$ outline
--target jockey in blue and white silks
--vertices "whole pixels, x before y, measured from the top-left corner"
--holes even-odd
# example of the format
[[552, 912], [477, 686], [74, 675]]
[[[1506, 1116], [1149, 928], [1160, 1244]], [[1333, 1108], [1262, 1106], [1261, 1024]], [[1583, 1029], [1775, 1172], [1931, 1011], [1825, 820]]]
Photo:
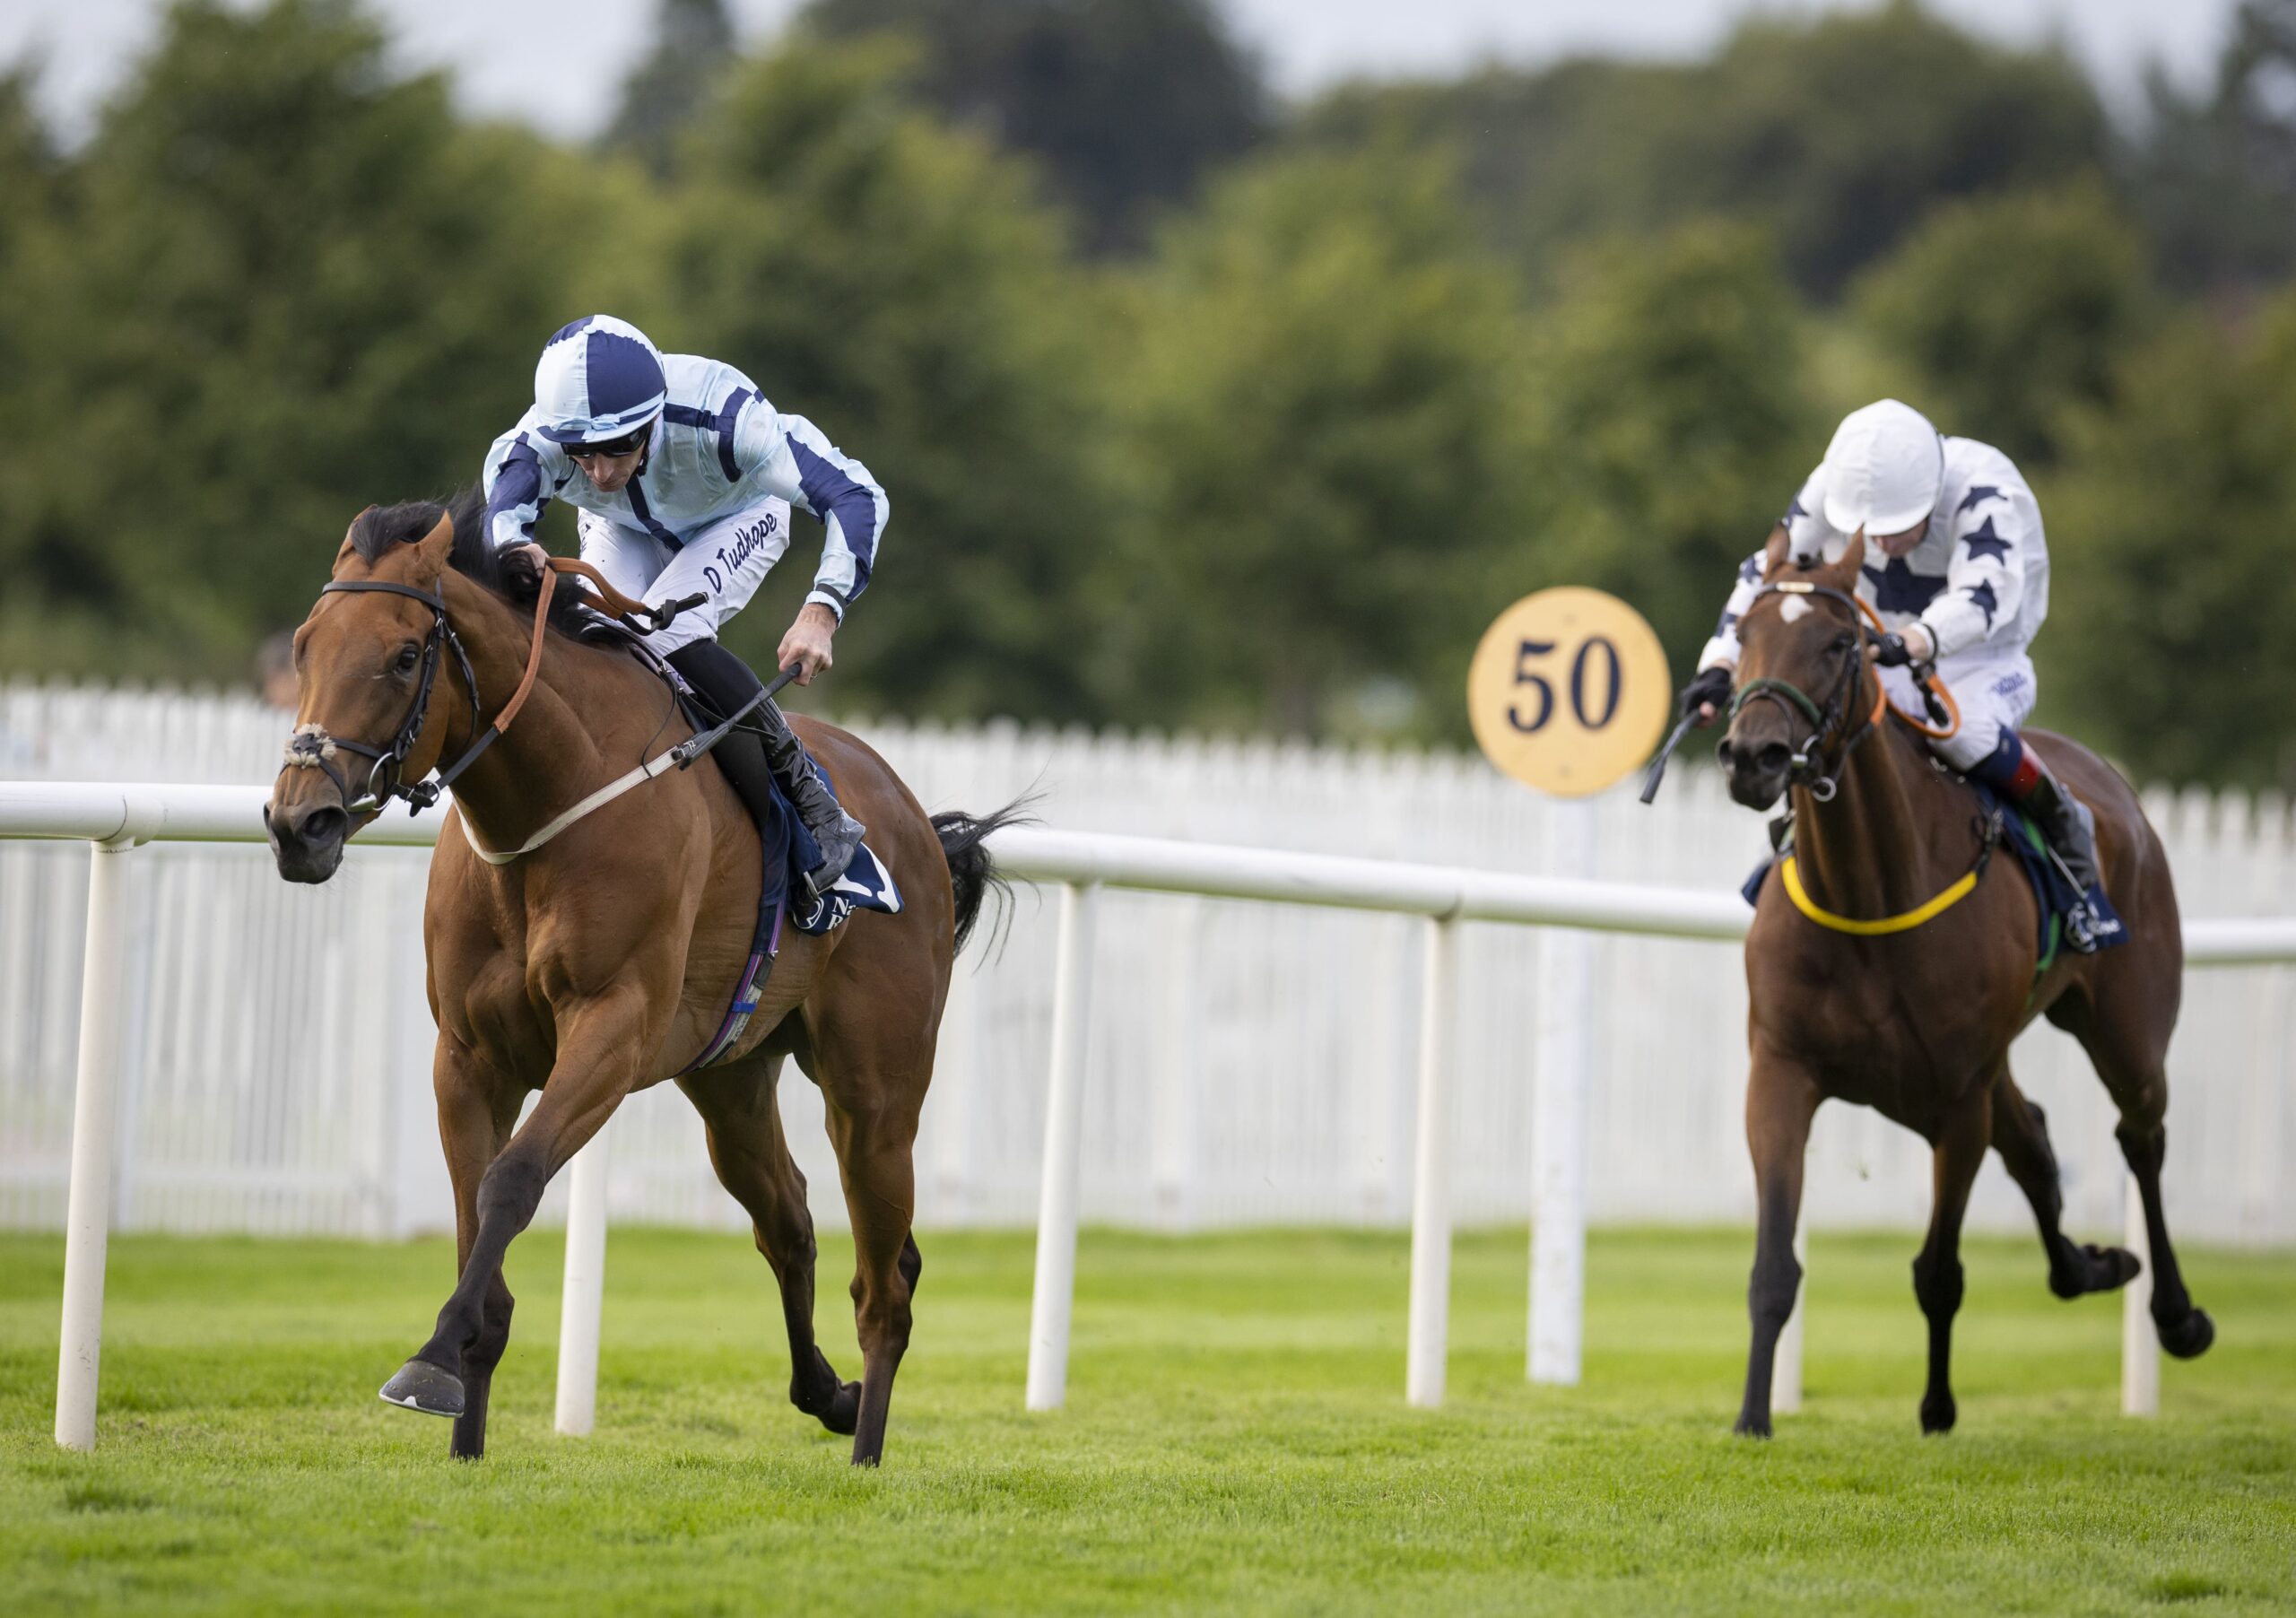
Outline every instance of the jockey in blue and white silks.
[[[1838, 560], [1861, 530], [1868, 543], [1857, 592], [1889, 630], [1875, 655], [1890, 700], [1909, 716], [1923, 712], [1909, 668], [1933, 662], [1961, 710], [1959, 729], [1931, 745], [1948, 765], [1992, 787], [2030, 813], [2083, 893], [2101, 897], [2092, 814], [2023, 744], [2017, 731], [2034, 708], [2038, 684], [2028, 648], [2048, 614], [2049, 561], [2039, 506], [2025, 480], [2005, 453], [1975, 439], [1944, 437], [1919, 412], [1893, 399], [1851, 412], [1783, 518], [1790, 558], [1798, 564]], [[1710, 718], [1728, 701], [1740, 648], [1735, 626], [1763, 582], [1765, 551], [1747, 559], [1684, 698], [1685, 709]], [[2069, 942], [2084, 951], [2118, 941], [2109, 906], [2091, 901], [2068, 919]]]
[[[535, 370], [535, 404], [489, 448], [483, 473], [489, 536], [497, 548], [531, 544], [538, 518], [553, 499], [576, 505], [581, 552], [616, 588], [653, 606], [702, 597], [648, 639], [720, 712], [732, 712], [761, 689], [755, 675], [716, 639], [788, 548], [793, 504], [822, 519], [825, 544], [811, 593], [778, 649], [778, 666], [797, 665], [802, 684], [831, 664], [831, 636], [868, 585], [890, 510], [886, 495], [865, 465], [842, 453], [806, 418], [778, 412], [738, 369], [695, 355], [661, 354], [638, 327], [604, 314], [571, 322], [549, 339]], [[824, 856], [808, 880], [823, 893], [842, 872], [865, 829], [842, 813], [776, 707], [762, 707], [767, 757]], [[717, 750], [721, 765], [755, 812], [767, 790], [750, 755], [731, 737]]]

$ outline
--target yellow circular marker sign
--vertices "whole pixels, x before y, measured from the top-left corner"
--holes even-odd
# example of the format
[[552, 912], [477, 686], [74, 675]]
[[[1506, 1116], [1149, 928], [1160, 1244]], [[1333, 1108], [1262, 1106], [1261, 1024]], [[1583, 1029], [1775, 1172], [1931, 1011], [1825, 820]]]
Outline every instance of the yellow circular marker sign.
[[1661, 739], [1674, 697], [1664, 650], [1648, 623], [1625, 602], [1592, 588], [1564, 587], [1535, 592], [1509, 606], [1483, 635], [1470, 668], [1467, 696], [1472, 726], [1483, 752], [1500, 770], [1534, 787], [1561, 796], [1579, 796], [1601, 791], [1645, 761]]

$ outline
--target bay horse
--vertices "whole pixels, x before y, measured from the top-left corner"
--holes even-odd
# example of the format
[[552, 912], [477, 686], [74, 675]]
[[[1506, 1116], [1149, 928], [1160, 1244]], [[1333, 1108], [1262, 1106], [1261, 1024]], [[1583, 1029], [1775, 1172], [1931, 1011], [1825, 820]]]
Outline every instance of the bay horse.
[[[1995, 859], [1974, 793], [1942, 768], [1886, 700], [1855, 597], [1866, 546], [1862, 534], [1833, 564], [1792, 565], [1782, 527], [1770, 536], [1763, 591], [1739, 624], [1744, 650], [1720, 760], [1737, 803], [1766, 811], [1790, 789], [1794, 856], [1766, 874], [1744, 953], [1750, 996], [1747, 1128], [1759, 1197], [1756, 1253], [1749, 1290], [1752, 1343], [1737, 1432], [1768, 1437], [1774, 1352], [1802, 1277], [1792, 1250], [1812, 1116], [1829, 1098], [1863, 1103], [1920, 1135], [1933, 1145], [1934, 1204], [1926, 1242], [1913, 1263], [1914, 1292], [1928, 1325], [1927, 1382], [1918, 1412], [1925, 1433], [1950, 1431], [1957, 1416], [1949, 1375], [1951, 1328], [1964, 1290], [1958, 1245], [1968, 1196], [1988, 1144], [1997, 1152], [2037, 1217], [2053, 1292], [2062, 1300], [2119, 1288], [2139, 1273], [2138, 1259], [2120, 1248], [2074, 1245], [2061, 1231], [2059, 1177], [2040, 1109], [2022, 1096], [2008, 1066], [2011, 1040], [2041, 1013], [2080, 1042], [2121, 1115], [2116, 1135], [2142, 1196], [2155, 1276], [2151, 1308], [2162, 1347], [2179, 1358], [2201, 1354], [2214, 1338], [2211, 1318], [2191, 1303], [2164, 1222], [2161, 1184], [2168, 1087], [2164, 1059], [2181, 999], [2182, 933], [2167, 857], [2130, 785], [2092, 752], [2061, 736], [2028, 729], [2025, 739], [2095, 814], [2100, 867], [2129, 934], [2126, 944], [2090, 956], [2064, 952], [2040, 976], [2038, 900], [2005, 851]], [[1813, 918], [1787, 889], [1793, 880], [1831, 926]]]
[[[997, 876], [983, 839], [1005, 815], [929, 817], [880, 756], [844, 730], [798, 716], [793, 722], [901, 889], [896, 914], [856, 913], [823, 937], [789, 932], [742, 1035], [716, 1064], [682, 1074], [720, 1030], [756, 935], [763, 856], [753, 820], [717, 768], [671, 769], [581, 818], [535, 850], [507, 859], [569, 805], [691, 733], [665, 682], [625, 646], [587, 644], [572, 590], [538, 605], [533, 578], [510, 571], [485, 540], [474, 490], [448, 508], [425, 501], [367, 510], [350, 526], [327, 585], [293, 640], [300, 690], [296, 737], [264, 815], [281, 875], [322, 883], [338, 867], [345, 841], [398, 795], [427, 803], [444, 761], [455, 795], [430, 866], [424, 918], [428, 996], [439, 1030], [432, 1077], [456, 1206], [459, 1277], [430, 1338], [384, 1389], [386, 1400], [453, 1419], [452, 1455], [483, 1455], [491, 1379], [508, 1343], [514, 1301], [500, 1270], [506, 1248], [530, 1221], [547, 1183], [631, 1093], [674, 1076], [703, 1120], [717, 1176], [752, 1218], [755, 1241], [778, 1281], [792, 1360], [791, 1402], [852, 1441], [854, 1465], [880, 1461], [894, 1375], [909, 1344], [921, 1260], [914, 1238], [912, 1148], [953, 961]], [[855, 1240], [854, 1304], [863, 1364], [859, 1383], [840, 1381], [813, 1339], [815, 1242], [803, 1176], [791, 1159], [776, 1106], [783, 1059], [792, 1057], [823, 1094]], [[354, 754], [374, 761], [365, 792], [341, 766]]]

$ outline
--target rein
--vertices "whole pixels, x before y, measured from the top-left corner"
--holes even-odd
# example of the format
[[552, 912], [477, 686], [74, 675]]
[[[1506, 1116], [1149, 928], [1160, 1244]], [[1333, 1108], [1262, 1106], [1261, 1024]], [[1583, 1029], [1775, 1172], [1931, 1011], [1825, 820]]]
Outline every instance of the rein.
[[[286, 744], [282, 768], [317, 768], [335, 784], [349, 814], [378, 813], [397, 797], [408, 801], [411, 815], [430, 806], [509, 728], [530, 694], [539, 674], [549, 609], [557, 581], [556, 569], [543, 573], [527, 660], [519, 685], [494, 719], [454, 763], [432, 779], [408, 782], [404, 778], [404, 761], [424, 730], [443, 646], [453, 650], [470, 701], [472, 728], [476, 732], [481, 710], [474, 675], [466, 651], [448, 620], [443, 595], [387, 581], [329, 581], [321, 594], [394, 593], [430, 607], [434, 619], [423, 644], [417, 687], [407, 714], [387, 749], [329, 735], [317, 723], [299, 726]], [[371, 760], [364, 792], [355, 796], [344, 774], [332, 763], [335, 753], [346, 751]]]
[[[1837, 795], [1839, 777], [1857, 747], [1880, 728], [1885, 709], [1909, 728], [1935, 740], [1949, 737], [1960, 729], [1961, 714], [1948, 687], [1918, 672], [1914, 679], [1939, 727], [1927, 726], [1888, 704], [1886, 690], [1876, 673], [1874, 708], [1841, 744], [1829, 766], [1822, 758], [1825, 739], [1847, 721], [1855, 687], [1861, 686], [1869, 666], [1865, 655], [1868, 639], [1883, 631], [1880, 619], [1866, 604], [1845, 591], [1804, 580], [1768, 583], [1757, 595], [1818, 596], [1839, 601], [1853, 609], [1853, 625], [1864, 631], [1855, 644], [1855, 652], [1822, 707], [1790, 681], [1766, 677], [1749, 682], [1735, 692], [1726, 716], [1734, 720], [1751, 700], [1774, 700], [1807, 718], [1813, 729], [1793, 755], [1788, 779], [1806, 787], [1816, 802], [1827, 803]], [[1828, 930], [1856, 936], [1883, 936], [1916, 929], [1953, 907], [1976, 890], [2003, 832], [1997, 813], [1983, 822], [1979, 849], [1970, 867], [1948, 887], [1912, 909], [1875, 919], [1853, 918], [1825, 909], [1812, 898], [1801, 879], [1796, 857], [1786, 853], [1779, 861], [1781, 882], [1790, 901], [1805, 918]]]
[[[655, 607], [621, 594], [593, 565], [573, 558], [551, 558], [542, 575], [526, 665], [518, 687], [493, 720], [453, 764], [433, 778], [409, 783], [403, 779], [404, 762], [424, 728], [443, 647], [452, 649], [470, 700], [472, 727], [476, 731], [481, 710], [474, 672], [463, 644], [448, 618], [443, 595], [385, 581], [330, 581], [321, 593], [388, 593], [416, 600], [432, 609], [433, 623], [423, 645], [419, 682], [409, 710], [387, 749], [331, 735], [317, 723], [299, 726], [286, 744], [282, 768], [318, 768], [335, 785], [349, 814], [378, 813], [396, 797], [408, 801], [411, 815], [430, 806], [510, 726], [538, 679], [552, 599], [560, 574], [578, 575], [595, 587], [601, 605], [642, 635], [641, 619], [657, 630], [708, 597], [698, 595]], [[534, 851], [594, 811], [673, 768], [687, 769], [753, 711], [795, 679], [800, 669], [794, 664], [727, 719], [647, 760], [553, 818], [517, 849], [496, 853], [480, 847], [465, 824], [465, 841], [481, 860], [499, 866]], [[373, 760], [364, 793], [357, 796], [333, 760], [343, 750]]]
[[[1822, 707], [1790, 681], [1765, 676], [1747, 683], [1735, 691], [1724, 718], [1733, 722], [1752, 700], [1774, 700], [1805, 717], [1813, 728], [1791, 757], [1788, 780], [1806, 787], [1820, 803], [1830, 802], [1837, 795], [1839, 776], [1854, 751], [1877, 729], [1888, 707], [1886, 691], [1876, 675], [1874, 701], [1870, 711], [1840, 744], [1829, 767], [1822, 758], [1826, 738], [1847, 722], [1852, 701], [1867, 672], [1862, 639], [1850, 644], [1857, 655], [1848, 660]], [[1861, 604], [1845, 591], [1805, 581], [1784, 581], [1764, 585], [1753, 599], [1771, 594], [1831, 598], [1851, 607], [1855, 626]]]

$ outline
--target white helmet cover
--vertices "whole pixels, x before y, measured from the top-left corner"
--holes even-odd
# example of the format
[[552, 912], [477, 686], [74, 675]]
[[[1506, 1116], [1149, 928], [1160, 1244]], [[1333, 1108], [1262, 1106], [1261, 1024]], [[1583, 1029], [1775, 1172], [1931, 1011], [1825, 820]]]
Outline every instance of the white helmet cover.
[[661, 357], [654, 344], [633, 325], [608, 315], [595, 315], [578, 319], [560, 329], [546, 344], [535, 370], [535, 390], [541, 433], [556, 443], [570, 444], [616, 439], [642, 428], [662, 411], [666, 398], [666, 381]]
[[1863, 530], [1871, 537], [1898, 534], [1910, 528], [1932, 513], [1944, 484], [1944, 457], [1942, 439], [1928, 420], [1914, 408], [1892, 399], [1884, 399], [1850, 413], [1841, 422], [1825, 452], [1823, 515], [1830, 526], [1845, 535]]

